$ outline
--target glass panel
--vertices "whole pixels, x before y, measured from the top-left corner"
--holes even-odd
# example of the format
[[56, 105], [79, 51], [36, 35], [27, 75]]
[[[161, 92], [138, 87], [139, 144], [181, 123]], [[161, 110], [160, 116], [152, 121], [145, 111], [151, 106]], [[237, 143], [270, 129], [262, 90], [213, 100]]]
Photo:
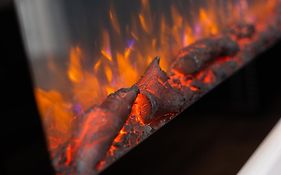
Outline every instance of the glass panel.
[[16, 0], [20, 19], [23, 27], [25, 40], [29, 56], [35, 84], [35, 94], [48, 137], [50, 150], [54, 153], [57, 147], [68, 139], [72, 129], [72, 122], [75, 117], [92, 106], [101, 103], [107, 95], [123, 87], [128, 87], [136, 83], [154, 57], [160, 56], [161, 60], [160, 65], [162, 69], [167, 70], [176, 53], [182, 48], [201, 38], [217, 34], [228, 29], [229, 24], [235, 20], [251, 22], [262, 18], [263, 12], [270, 11], [275, 4], [275, 0], [266, 1], [258, 0], [141, 0], [102, 0], [79, 0], [46, 0], [42, 1], [26, 0]]

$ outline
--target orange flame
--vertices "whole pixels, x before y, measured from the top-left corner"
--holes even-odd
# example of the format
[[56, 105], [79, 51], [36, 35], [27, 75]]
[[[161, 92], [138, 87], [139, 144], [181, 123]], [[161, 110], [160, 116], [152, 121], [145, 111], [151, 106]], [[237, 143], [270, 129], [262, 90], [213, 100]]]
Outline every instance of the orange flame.
[[70, 64], [68, 70], [68, 76], [71, 81], [75, 83], [80, 83], [83, 78], [83, 73], [81, 63], [81, 49], [79, 47], [75, 47], [70, 50]]
[[213, 35], [217, 34], [219, 29], [218, 28], [215, 17], [214, 16], [215, 13], [209, 13], [203, 9], [200, 9], [199, 14], [199, 21], [202, 26], [203, 26], [202, 28], [204, 31], [204, 33], [209, 33]]
[[51, 150], [55, 150], [58, 146], [66, 141], [70, 135], [71, 128], [72, 124], [73, 115], [71, 111], [71, 105], [65, 101], [60, 93], [56, 91], [45, 91], [41, 89], [36, 89], [35, 93], [38, 106], [39, 110], [41, 114], [46, 133], [49, 139], [49, 145]]

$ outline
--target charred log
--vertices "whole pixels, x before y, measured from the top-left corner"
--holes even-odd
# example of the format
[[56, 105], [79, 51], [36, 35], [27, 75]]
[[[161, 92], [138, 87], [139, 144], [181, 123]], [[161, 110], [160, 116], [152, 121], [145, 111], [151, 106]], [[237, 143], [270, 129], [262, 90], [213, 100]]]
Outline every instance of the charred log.
[[114, 139], [123, 126], [131, 111], [131, 107], [138, 93], [138, 89], [135, 85], [134, 87], [127, 89], [122, 89], [108, 96], [101, 106], [95, 107], [91, 110], [76, 120], [77, 125], [74, 129], [73, 137], [71, 138], [69, 142], [65, 144], [59, 153], [55, 158], [55, 167], [59, 168], [57, 172], [61, 172], [64, 174], [77, 174], [82, 175], [97, 174], [95, 167], [100, 160], [105, 156], [107, 151], [112, 143]]
[[207, 62], [211, 61], [216, 58], [226, 56], [232, 56], [236, 54], [239, 50], [239, 47], [237, 43], [228, 36], [226, 34], [225, 36], [217, 37], [212, 37], [198, 41], [191, 45], [181, 50], [180, 51], [175, 61], [171, 67], [171, 70], [174, 71], [187, 75], [188, 74], [192, 74], [198, 72]]
[[141, 101], [147, 103], [140, 105], [141, 109], [140, 108], [141, 115], [145, 123], [151, 122], [151, 121], [156, 119], [167, 113], [178, 113], [183, 105], [185, 100], [182, 94], [177, 90], [172, 87], [168, 82], [169, 78], [165, 72], [161, 70], [159, 64], [160, 58], [156, 57], [150, 65], [145, 73], [136, 85], [139, 87], [143, 99], [145, 99]]
[[242, 60], [243, 58], [246, 62], [250, 60], [250, 58], [254, 57], [256, 55], [261, 53], [270, 47], [281, 37], [280, 28], [280, 26], [276, 25], [271, 25], [267, 26], [266, 30], [258, 34], [255, 39], [255, 42], [252, 42], [246, 45], [245, 48], [244, 52], [241, 52], [239, 58], [240, 56]]
[[256, 31], [255, 26], [251, 24], [243, 23], [238, 23], [238, 24], [231, 26], [229, 30], [225, 32], [228, 32], [234, 36], [235, 38], [239, 40], [239, 39], [248, 38], [252, 38]]

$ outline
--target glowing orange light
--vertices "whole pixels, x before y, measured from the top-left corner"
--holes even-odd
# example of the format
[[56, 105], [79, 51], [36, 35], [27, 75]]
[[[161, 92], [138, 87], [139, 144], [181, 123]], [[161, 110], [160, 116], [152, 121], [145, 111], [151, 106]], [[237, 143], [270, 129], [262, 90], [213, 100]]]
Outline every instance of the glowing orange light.
[[66, 101], [58, 91], [45, 91], [41, 89], [36, 89], [35, 94], [39, 110], [42, 115], [43, 124], [44, 124], [49, 140], [49, 145], [51, 150], [53, 150], [57, 148], [57, 146], [63, 143], [67, 140], [70, 135], [70, 130], [71, 132], [73, 114], [72, 114], [70, 109], [71, 105], [66, 102]]
[[205, 32], [205, 33], [209, 33], [213, 35], [217, 34], [218, 33], [218, 29], [215, 19], [214, 14], [216, 13], [210, 13], [208, 14], [204, 9], [200, 9], [199, 14], [199, 20], [201, 25], [202, 25]]
[[213, 72], [214, 71], [208, 70], [210, 71], [207, 71], [205, 78], [203, 80], [204, 83], [210, 84], [214, 82], [215, 82], [215, 76]]
[[110, 61], [112, 61], [112, 57], [111, 54], [104, 50], [101, 50], [101, 54]]
[[70, 63], [69, 67], [68, 72], [69, 79], [75, 83], [79, 83], [83, 78], [83, 73], [81, 63], [81, 49], [78, 47], [74, 47], [76, 48], [72, 48], [70, 52]]
[[94, 65], [93, 69], [96, 74], [99, 69], [101, 65], [101, 60], [99, 59]]
[[117, 16], [113, 8], [112, 7], [109, 11], [109, 16], [113, 27], [115, 31], [119, 34], [120, 34], [120, 27]]
[[105, 72], [108, 82], [111, 82], [113, 77], [111, 68], [108, 66], [105, 67]]
[[119, 72], [122, 78], [122, 81], [124, 81], [125, 86], [130, 86], [137, 81], [138, 75], [138, 74], [134, 68], [132, 66], [127, 58], [122, 55], [118, 53], [117, 52], [117, 56], [118, 68]]

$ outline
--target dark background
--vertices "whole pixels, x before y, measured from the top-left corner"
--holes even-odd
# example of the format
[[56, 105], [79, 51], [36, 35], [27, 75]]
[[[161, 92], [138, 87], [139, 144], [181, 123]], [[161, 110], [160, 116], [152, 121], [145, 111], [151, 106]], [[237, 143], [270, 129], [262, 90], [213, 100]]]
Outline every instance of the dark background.
[[[215, 174], [236, 174], [281, 116], [281, 92], [280, 62], [281, 56], [281, 41], [276, 45], [222, 84], [148, 139], [103, 172], [104, 175], [111, 174], [174, 174], [178, 175], [189, 174], [196, 175]], [[37, 174], [53, 174], [39, 117], [32, 91], [32, 83], [16, 15], [12, 4], [0, 7], [1, 49], [0, 79], [1, 85], [1, 111], [0, 134], [1, 174]]]

